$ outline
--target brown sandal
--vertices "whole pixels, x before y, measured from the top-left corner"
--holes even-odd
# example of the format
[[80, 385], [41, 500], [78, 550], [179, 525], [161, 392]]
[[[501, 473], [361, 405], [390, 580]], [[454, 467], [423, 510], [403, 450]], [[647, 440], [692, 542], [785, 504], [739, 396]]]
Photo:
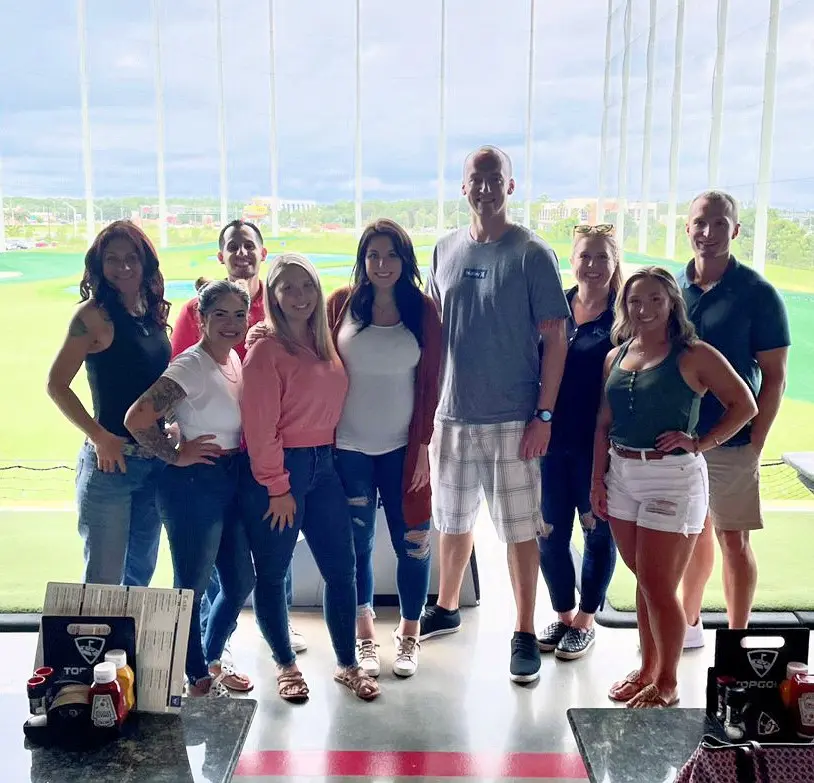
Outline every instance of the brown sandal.
[[289, 671], [282, 672], [277, 676], [278, 694], [283, 700], [293, 703], [302, 703], [308, 700], [309, 696], [309, 689], [300, 671]]
[[663, 697], [655, 684], [650, 684], [645, 687], [634, 697], [628, 702], [626, 706], [633, 709], [654, 708], [668, 708], [677, 704], [679, 700], [677, 693], [669, 700]]
[[627, 675], [624, 679], [613, 684], [610, 689], [608, 694], [608, 698], [614, 701], [621, 702], [628, 702], [651, 684], [642, 680], [640, 670], [634, 670]]
[[365, 701], [371, 701], [381, 694], [378, 683], [371, 677], [360, 666], [355, 666], [339, 669], [334, 675], [334, 679], [348, 688], [359, 698]]

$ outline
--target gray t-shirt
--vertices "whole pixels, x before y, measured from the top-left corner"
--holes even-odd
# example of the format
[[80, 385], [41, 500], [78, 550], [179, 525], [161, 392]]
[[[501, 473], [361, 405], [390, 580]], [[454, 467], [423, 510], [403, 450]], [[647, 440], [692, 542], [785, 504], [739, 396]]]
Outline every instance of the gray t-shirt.
[[513, 226], [496, 242], [480, 243], [471, 238], [468, 226], [441, 238], [435, 248], [427, 285], [428, 293], [440, 307], [443, 329], [443, 365], [440, 397], [436, 416], [441, 420], [480, 424], [528, 420], [536, 407], [539, 389], [540, 363], [538, 351], [539, 325], [543, 321], [568, 317], [570, 311], [563, 289], [556, 255], [547, 243], [524, 227]]

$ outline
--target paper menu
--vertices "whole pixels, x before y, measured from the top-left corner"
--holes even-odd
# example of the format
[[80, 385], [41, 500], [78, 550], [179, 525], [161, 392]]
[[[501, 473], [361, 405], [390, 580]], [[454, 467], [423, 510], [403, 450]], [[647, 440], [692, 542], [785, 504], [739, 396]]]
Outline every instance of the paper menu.
[[[123, 616], [134, 618], [136, 633], [136, 653], [137, 711], [156, 713], [176, 713], [180, 710], [184, 684], [184, 672], [193, 597], [193, 590], [184, 590], [87, 584], [51, 583], [47, 585], [42, 615]], [[42, 632], [40, 632], [34, 668], [42, 666]]]

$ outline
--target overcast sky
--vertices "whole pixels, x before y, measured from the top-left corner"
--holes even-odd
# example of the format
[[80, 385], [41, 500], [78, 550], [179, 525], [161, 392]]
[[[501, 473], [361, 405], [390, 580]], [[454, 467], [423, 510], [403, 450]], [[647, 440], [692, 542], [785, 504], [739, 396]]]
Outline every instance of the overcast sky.
[[[83, 195], [76, 0], [0, 0], [0, 154], [3, 160], [2, 187], [7, 196]], [[355, 0], [274, 0], [276, 24], [280, 192], [283, 197], [326, 201], [353, 197], [355, 105]], [[364, 194], [368, 198], [435, 198], [439, 124], [440, 0], [362, 0], [362, 110]], [[607, 0], [537, 0], [536, 59], [532, 185], [534, 196], [573, 197], [597, 194]], [[471, 148], [486, 142], [501, 145], [513, 156], [521, 199], [527, 175], [524, 157], [530, 0], [447, 0], [447, 196], [457, 194], [462, 159]], [[153, 26], [150, 0], [86, 0], [94, 190], [98, 196], [151, 195], [157, 193]], [[168, 197], [217, 196], [219, 185], [215, 0], [159, 0], [165, 111]], [[269, 194], [269, 3], [265, 0], [222, 0], [229, 198], [242, 199]], [[781, 13], [772, 202], [777, 205], [814, 209], [814, 1], [783, 0]], [[733, 0], [729, 5], [721, 181], [743, 199], [755, 198], [769, 0]], [[681, 198], [706, 186], [712, 78], [716, 36], [716, 3], [712, 0], [687, 0], [680, 186]], [[676, 0], [659, 0], [652, 154], [652, 199], [666, 199]], [[650, 0], [633, 0], [627, 194], [634, 200], [640, 195], [646, 54]], [[615, 0], [608, 190], [611, 196], [617, 192], [624, 0]]]

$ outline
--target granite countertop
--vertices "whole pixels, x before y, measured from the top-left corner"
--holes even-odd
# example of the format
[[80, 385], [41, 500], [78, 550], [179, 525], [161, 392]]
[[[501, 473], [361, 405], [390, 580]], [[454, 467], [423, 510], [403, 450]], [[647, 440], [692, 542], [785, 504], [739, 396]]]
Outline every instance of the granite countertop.
[[697, 747], [705, 734], [713, 734], [720, 737], [720, 730], [707, 720], [704, 709], [649, 709], [600, 708], [596, 709], [568, 709], [567, 715], [591, 781], [597, 783], [671, 783]]
[[37, 747], [23, 735], [23, 724], [28, 716], [27, 699], [3, 694], [0, 698], [0, 779], [13, 783], [107, 783], [114, 781], [133, 783], [226, 783], [231, 780], [256, 709], [256, 701], [248, 699], [185, 699], [180, 715], [157, 715], [135, 714], [128, 720], [127, 729], [122, 738], [93, 752], [69, 752], [61, 749]]

